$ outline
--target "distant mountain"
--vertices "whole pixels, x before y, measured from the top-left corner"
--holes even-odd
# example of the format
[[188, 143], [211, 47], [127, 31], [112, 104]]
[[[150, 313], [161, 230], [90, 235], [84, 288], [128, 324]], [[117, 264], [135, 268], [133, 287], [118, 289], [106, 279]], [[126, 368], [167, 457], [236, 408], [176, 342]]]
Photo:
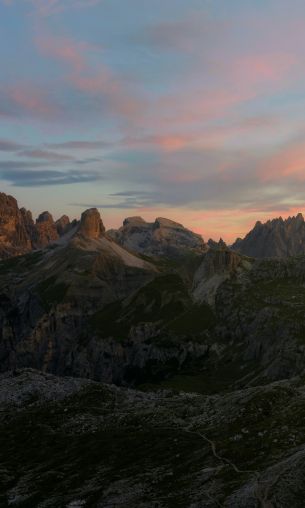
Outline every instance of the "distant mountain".
[[206, 250], [206, 245], [201, 236], [189, 230], [182, 225], [169, 219], [162, 218], [158, 218], [152, 223], [147, 222], [140, 217], [130, 217], [125, 219], [121, 228], [117, 230], [109, 230], [107, 234], [125, 248], [138, 253], [150, 256], [163, 256], [174, 257], [183, 255], [187, 252], [201, 253]]
[[303, 215], [300, 212], [297, 216], [289, 218], [285, 220], [280, 217], [272, 220], [269, 220], [265, 223], [257, 222], [254, 227], [243, 239], [238, 238], [230, 248], [245, 255], [261, 258], [270, 257], [277, 257], [282, 258], [284, 257], [305, 254], [305, 224]]
[[[12, 196], [0, 192], [0, 260], [28, 253], [33, 250], [42, 249], [64, 237], [80, 223], [76, 220], [71, 221], [65, 214], [55, 222], [51, 214], [47, 211], [42, 212], [34, 222], [31, 211], [24, 208], [19, 209], [16, 199]], [[203, 254], [208, 248], [201, 236], [189, 230], [182, 225], [166, 218], [158, 218], [152, 223], [148, 223], [140, 217], [129, 217], [124, 220], [123, 225], [120, 229], [107, 231], [107, 236], [126, 249], [132, 252], [149, 256], [175, 258], [183, 256], [187, 253]]]

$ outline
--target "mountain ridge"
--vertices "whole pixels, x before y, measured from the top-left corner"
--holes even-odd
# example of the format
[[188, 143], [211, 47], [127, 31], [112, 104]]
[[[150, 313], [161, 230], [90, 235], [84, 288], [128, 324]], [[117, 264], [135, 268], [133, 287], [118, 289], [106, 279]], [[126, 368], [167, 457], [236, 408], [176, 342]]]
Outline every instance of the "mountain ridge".
[[243, 239], [239, 238], [231, 245], [231, 248], [245, 255], [262, 258], [267, 257], [281, 257], [301, 255], [305, 253], [305, 223], [303, 214], [299, 213], [295, 216], [289, 217], [286, 220], [281, 217], [269, 220], [264, 223], [257, 221], [255, 225]]

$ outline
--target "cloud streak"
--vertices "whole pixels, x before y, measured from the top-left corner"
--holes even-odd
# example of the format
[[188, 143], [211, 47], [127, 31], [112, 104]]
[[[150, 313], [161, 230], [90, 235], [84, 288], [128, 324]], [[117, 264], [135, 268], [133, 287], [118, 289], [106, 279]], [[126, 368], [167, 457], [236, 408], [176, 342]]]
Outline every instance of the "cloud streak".
[[17, 152], [15, 151], [21, 150], [25, 148], [25, 145], [15, 142], [10, 140], [0, 139], [0, 152]]
[[39, 187], [50, 186], [67, 185], [87, 183], [97, 181], [99, 178], [95, 173], [79, 173], [75, 171], [63, 172], [56, 170], [34, 171], [14, 170], [6, 171], [0, 169], [0, 178], [8, 182], [13, 186], [18, 187]]
[[17, 154], [20, 157], [25, 157], [35, 159], [45, 160], [57, 162], [71, 161], [76, 159], [71, 155], [59, 154], [55, 152], [54, 152], [43, 150], [38, 149], [34, 150], [26, 150], [22, 151]]
[[[53, 15], [61, 13], [67, 10], [71, 10], [87, 8], [93, 7], [99, 4], [103, 0], [23, 0], [23, 3], [28, 4], [34, 11], [37, 14], [44, 17]], [[17, 2], [14, 0], [2, 0], [2, 4], [3, 3], [7, 5], [12, 5]]]

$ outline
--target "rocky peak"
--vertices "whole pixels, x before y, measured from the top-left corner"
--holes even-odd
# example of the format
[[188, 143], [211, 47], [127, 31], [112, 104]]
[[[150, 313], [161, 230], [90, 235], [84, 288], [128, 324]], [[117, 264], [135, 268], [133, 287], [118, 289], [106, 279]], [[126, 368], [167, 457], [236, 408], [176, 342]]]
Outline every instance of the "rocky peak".
[[54, 222], [53, 217], [50, 212], [46, 211], [45, 211], [41, 213], [36, 220], [36, 223], [41, 223], [46, 222], [51, 223], [53, 224]]
[[132, 216], [134, 217], [129, 217], [124, 220], [123, 222], [123, 226], [134, 225], [143, 224], [141, 225], [146, 224], [146, 222], [142, 217], [138, 216]]
[[260, 257], [282, 257], [305, 254], [305, 223], [303, 215], [300, 213], [295, 216], [284, 219], [281, 217], [270, 220], [264, 223], [257, 222], [252, 230], [242, 239], [237, 239], [231, 248], [247, 256]]
[[20, 212], [23, 218], [25, 223], [33, 225], [34, 223], [32, 215], [32, 212], [30, 210], [26, 210], [26, 208], [22, 207], [20, 210]]
[[66, 215], [62, 215], [55, 223], [58, 235], [61, 236], [68, 232], [70, 225], [70, 220], [68, 216]]
[[209, 239], [207, 243], [210, 248], [217, 249], [227, 249], [227, 245], [226, 244], [222, 238], [220, 238], [218, 242], [213, 240], [214, 239]]
[[33, 219], [32, 214], [30, 210], [26, 210], [23, 206], [20, 210], [20, 211], [25, 228], [26, 229], [29, 240], [31, 246], [32, 248], [32, 243], [33, 239], [35, 236], [35, 225]]
[[158, 217], [151, 223], [147, 222], [140, 217], [130, 217], [124, 220], [123, 225], [119, 230], [111, 230], [107, 232], [108, 236], [112, 238], [122, 246], [137, 253], [152, 256], [157, 256], [178, 257], [185, 254], [190, 251], [201, 254], [206, 248], [205, 244], [201, 236], [189, 230], [179, 223], [166, 218]]
[[165, 218], [159, 217], [155, 220], [154, 224], [154, 228], [158, 229], [161, 228], [181, 229], [185, 229], [184, 226], [179, 223], [176, 222]]
[[48, 244], [58, 240], [59, 236], [52, 216], [48, 211], [45, 211], [40, 214], [36, 220], [36, 225], [32, 240], [34, 248], [45, 248]]
[[4, 211], [7, 215], [7, 213], [9, 209], [14, 211], [19, 208], [18, 207], [17, 201], [14, 197], [10, 195], [6, 195], [5, 193], [0, 193], [0, 212], [2, 216]]
[[0, 258], [7, 257], [24, 253], [31, 249], [31, 243], [25, 224], [23, 214], [19, 211], [17, 200], [11, 196], [0, 192]]
[[91, 208], [82, 213], [79, 228], [78, 233], [87, 238], [97, 239], [105, 234], [105, 228], [102, 221], [99, 211], [95, 208]]

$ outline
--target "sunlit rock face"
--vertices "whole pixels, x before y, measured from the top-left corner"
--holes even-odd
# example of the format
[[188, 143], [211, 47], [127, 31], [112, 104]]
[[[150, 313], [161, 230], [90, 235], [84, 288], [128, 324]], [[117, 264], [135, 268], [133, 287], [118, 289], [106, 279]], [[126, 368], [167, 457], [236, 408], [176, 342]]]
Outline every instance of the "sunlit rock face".
[[96, 208], [91, 208], [82, 213], [78, 233], [85, 237], [93, 239], [97, 239], [104, 235], [105, 231], [105, 228], [102, 221], [100, 214]]
[[18, 208], [18, 204], [15, 198], [0, 192], [0, 258], [4, 258], [23, 253], [31, 249], [31, 241], [27, 230], [25, 217]]

